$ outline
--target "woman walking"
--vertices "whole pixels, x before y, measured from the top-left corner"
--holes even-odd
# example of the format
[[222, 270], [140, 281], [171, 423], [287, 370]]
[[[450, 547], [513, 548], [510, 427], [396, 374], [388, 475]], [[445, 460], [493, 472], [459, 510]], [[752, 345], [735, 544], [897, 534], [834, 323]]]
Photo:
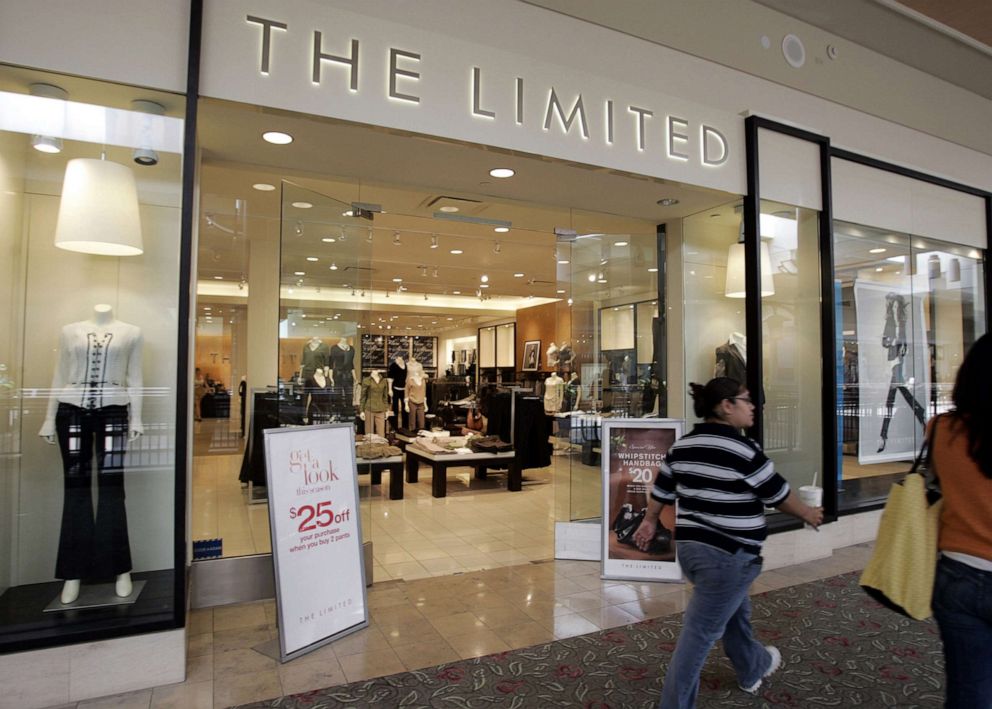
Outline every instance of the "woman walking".
[[992, 415], [988, 412], [992, 398], [992, 335], [986, 334], [974, 343], [960, 367], [952, 394], [953, 410], [931, 421], [928, 433], [932, 440], [931, 457], [943, 496], [938, 545], [940, 551], [932, 605], [944, 646], [946, 677], [946, 708], [951, 709], [992, 708]]
[[695, 414], [705, 420], [672, 446], [657, 475], [645, 519], [633, 536], [643, 550], [654, 537], [662, 505], [678, 503], [676, 534], [678, 560], [686, 576], [695, 586], [684, 616], [683, 627], [665, 677], [659, 709], [681, 709], [695, 706], [701, 669], [711, 648], [721, 638], [742, 690], [755, 695], [764, 680], [781, 666], [781, 654], [774, 646], [763, 646], [755, 639], [750, 621], [749, 587], [761, 571], [761, 548], [767, 532], [763, 506], [775, 507], [816, 527], [822, 523], [822, 508], [811, 508], [800, 501], [755, 442], [740, 432], [753, 424], [754, 406], [747, 390], [734, 379], [719, 376], [704, 385], [690, 384]]

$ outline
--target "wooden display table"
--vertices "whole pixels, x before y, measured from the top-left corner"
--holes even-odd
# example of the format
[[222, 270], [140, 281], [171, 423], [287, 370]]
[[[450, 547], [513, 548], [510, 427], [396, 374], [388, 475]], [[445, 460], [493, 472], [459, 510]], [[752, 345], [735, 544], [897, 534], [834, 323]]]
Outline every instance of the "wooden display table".
[[388, 471], [390, 475], [389, 488], [389, 499], [394, 500], [403, 499], [404, 495], [403, 482], [403, 456], [391, 456], [375, 459], [356, 458], [357, 469], [359, 474], [371, 474], [371, 484], [381, 484], [381, 475], [383, 471]]
[[454, 467], [474, 467], [476, 478], [485, 479], [488, 468], [507, 465], [508, 473], [507, 489], [511, 491], [520, 491], [522, 487], [522, 472], [516, 464], [514, 452], [457, 454], [458, 453], [433, 454], [420, 450], [415, 446], [407, 446], [406, 451], [406, 480], [409, 484], [418, 482], [418, 472], [421, 462], [428, 464], [432, 467], [432, 495], [437, 498], [446, 497], [447, 469]]

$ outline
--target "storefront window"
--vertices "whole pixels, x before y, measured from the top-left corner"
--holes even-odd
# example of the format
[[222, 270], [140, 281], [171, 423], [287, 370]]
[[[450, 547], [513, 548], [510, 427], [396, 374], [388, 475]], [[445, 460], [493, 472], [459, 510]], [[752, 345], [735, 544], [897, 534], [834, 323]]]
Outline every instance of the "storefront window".
[[[0, 648], [9, 650], [172, 626], [176, 621], [177, 555], [176, 505], [184, 504], [176, 495], [176, 385], [179, 332], [181, 173], [184, 99], [179, 96], [40, 73], [2, 69], [5, 86], [21, 87], [0, 92], [0, 281], [0, 331], [6, 334], [0, 353], [0, 571]], [[71, 96], [58, 84], [72, 84]]]
[[885, 495], [893, 475], [904, 473], [919, 448], [926, 420], [952, 406], [950, 397], [958, 366], [971, 344], [985, 332], [984, 264], [978, 250], [900, 233], [839, 221], [834, 224], [835, 284], [838, 301], [838, 444], [840, 456], [841, 508], [876, 502]]

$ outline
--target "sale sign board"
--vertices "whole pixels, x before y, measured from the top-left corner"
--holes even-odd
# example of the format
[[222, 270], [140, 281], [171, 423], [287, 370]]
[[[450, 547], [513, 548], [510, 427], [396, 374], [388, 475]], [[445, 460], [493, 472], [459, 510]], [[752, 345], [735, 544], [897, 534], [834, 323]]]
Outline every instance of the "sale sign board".
[[629, 419], [615, 418], [602, 420], [601, 449], [603, 489], [602, 558], [602, 577], [612, 579], [678, 581], [683, 577], [676, 560], [675, 531], [675, 507], [667, 505], [661, 510], [656, 534], [645, 551], [634, 544], [634, 534], [648, 512], [649, 495], [663, 458], [675, 441], [682, 435], [683, 421], [675, 419]]
[[275, 573], [281, 662], [285, 662], [368, 625], [368, 617], [353, 427], [349, 424], [326, 425], [264, 430], [264, 440], [267, 462], [270, 527]]

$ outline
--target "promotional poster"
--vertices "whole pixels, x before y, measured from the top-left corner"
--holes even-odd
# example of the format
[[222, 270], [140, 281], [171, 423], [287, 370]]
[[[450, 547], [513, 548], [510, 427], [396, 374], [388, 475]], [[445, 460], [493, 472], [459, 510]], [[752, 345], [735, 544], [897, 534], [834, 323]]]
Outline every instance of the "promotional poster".
[[894, 284], [885, 284], [858, 280], [853, 284], [857, 317], [858, 350], [859, 432], [858, 461], [861, 465], [887, 461], [912, 460], [922, 441], [929, 395], [930, 364], [925, 325], [923, 296]]
[[656, 535], [649, 548], [643, 551], [634, 544], [633, 535], [643, 520], [647, 510], [650, 492], [662, 461], [669, 448], [682, 435], [683, 421], [674, 419], [603, 419], [602, 427], [603, 502], [603, 578], [678, 581], [683, 577], [676, 561], [674, 530], [675, 526], [675, 507], [668, 505], [662, 508]]
[[275, 575], [281, 661], [285, 662], [368, 625], [362, 537], [359, 514], [354, 432], [352, 425], [333, 424], [324, 426], [272, 429], [264, 431], [268, 479], [270, 526]]

